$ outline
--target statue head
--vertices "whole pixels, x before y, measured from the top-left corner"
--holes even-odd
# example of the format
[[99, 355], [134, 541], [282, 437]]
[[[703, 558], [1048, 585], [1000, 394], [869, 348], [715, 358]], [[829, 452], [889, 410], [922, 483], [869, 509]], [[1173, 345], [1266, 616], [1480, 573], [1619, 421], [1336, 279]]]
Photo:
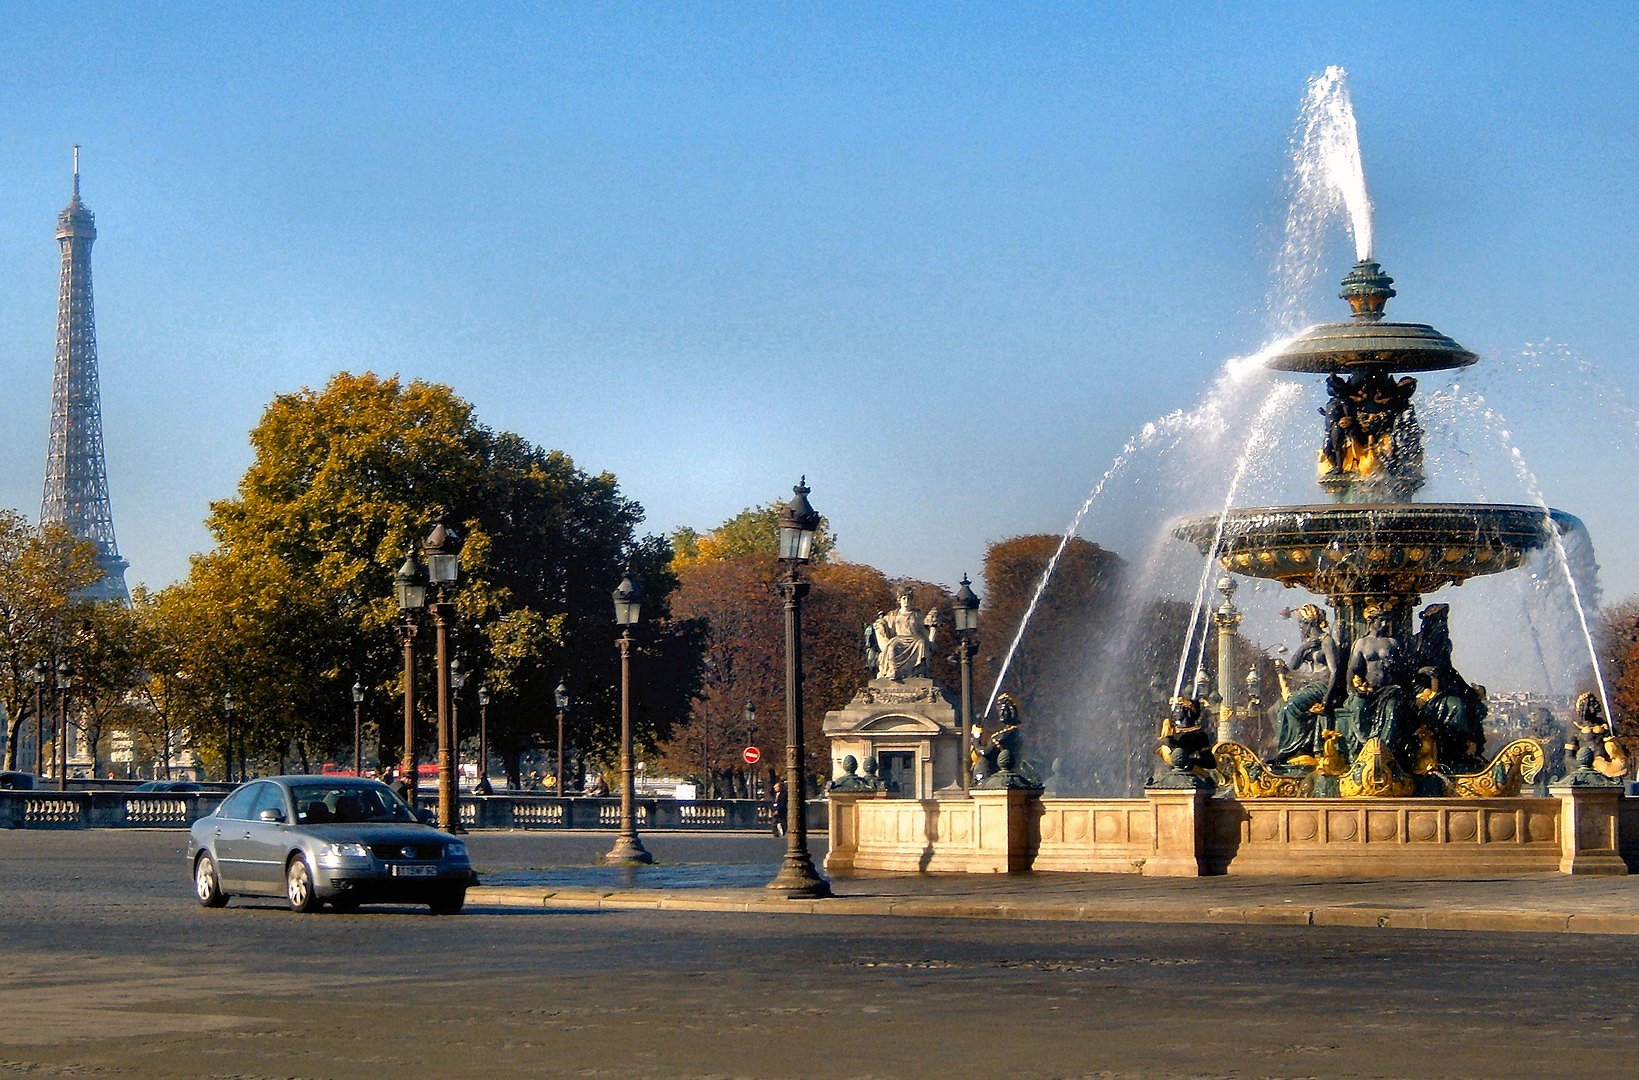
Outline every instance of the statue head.
[[842, 768], [844, 773], [849, 776], [854, 776], [857, 772], [860, 764], [854, 755], [849, 754], [844, 756], [842, 763]]
[[1591, 733], [1605, 728], [1605, 720], [1602, 705], [1597, 694], [1591, 691], [1580, 694], [1575, 701], [1573, 710], [1577, 727], [1582, 730]]
[[1010, 693], [1003, 692], [997, 699], [997, 713], [999, 721], [1004, 724], [1019, 724], [1019, 710], [1016, 698]]
[[1199, 726], [1202, 706], [1200, 700], [1193, 698], [1181, 696], [1172, 699], [1171, 706], [1171, 717], [1175, 731]]
[[1306, 603], [1293, 610], [1291, 614], [1298, 622], [1301, 627], [1307, 630], [1311, 628], [1324, 631], [1329, 624], [1324, 610], [1314, 603]]
[[897, 596], [898, 606], [899, 610], [904, 611], [910, 610], [912, 606], [912, 589], [908, 586], [904, 586], [899, 591]]
[[863, 766], [864, 772], [867, 777], [876, 777], [879, 768], [877, 760], [874, 756], [867, 756], [864, 760]]
[[1363, 611], [1363, 615], [1368, 627], [1379, 631], [1386, 630], [1390, 623], [1396, 604], [1392, 597], [1379, 600], [1373, 600], [1367, 603]]

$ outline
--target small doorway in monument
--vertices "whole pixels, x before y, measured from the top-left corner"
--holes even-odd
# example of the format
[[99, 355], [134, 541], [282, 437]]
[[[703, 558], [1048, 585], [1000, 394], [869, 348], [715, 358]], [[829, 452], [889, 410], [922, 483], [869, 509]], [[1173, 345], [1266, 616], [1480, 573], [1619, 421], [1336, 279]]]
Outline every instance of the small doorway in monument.
[[889, 798], [915, 798], [916, 794], [915, 751], [883, 751], [878, 756], [879, 771]]

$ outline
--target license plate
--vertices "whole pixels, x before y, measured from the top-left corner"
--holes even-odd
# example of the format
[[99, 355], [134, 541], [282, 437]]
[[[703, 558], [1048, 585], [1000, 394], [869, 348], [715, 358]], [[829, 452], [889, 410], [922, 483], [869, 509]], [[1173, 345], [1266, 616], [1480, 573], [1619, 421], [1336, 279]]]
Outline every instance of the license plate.
[[390, 869], [391, 875], [397, 877], [434, 877], [437, 873], [437, 867], [428, 865], [392, 865]]

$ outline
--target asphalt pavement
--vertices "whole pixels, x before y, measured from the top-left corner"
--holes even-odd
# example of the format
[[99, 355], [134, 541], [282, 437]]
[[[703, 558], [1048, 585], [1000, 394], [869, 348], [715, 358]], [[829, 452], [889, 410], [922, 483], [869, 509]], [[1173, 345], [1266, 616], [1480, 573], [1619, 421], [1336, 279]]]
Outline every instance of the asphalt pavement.
[[[191, 901], [180, 832], [0, 832], [0, 894], [7, 898], [0, 958], [0, 1071], [33, 1075], [359, 1077], [401, 1072], [458, 1076], [739, 1077], [1081, 1077], [1367, 1077], [1632, 1076], [1639, 1043], [1638, 979], [1628, 939], [1572, 933], [1442, 933], [1381, 927], [1079, 922], [607, 908], [557, 910], [472, 904], [463, 916], [439, 919], [405, 907], [297, 917], [270, 900], [205, 911]], [[474, 834], [474, 860], [485, 875], [587, 873], [611, 835]], [[645, 838], [666, 872], [722, 866], [772, 874], [782, 846], [774, 837], [653, 834]]]

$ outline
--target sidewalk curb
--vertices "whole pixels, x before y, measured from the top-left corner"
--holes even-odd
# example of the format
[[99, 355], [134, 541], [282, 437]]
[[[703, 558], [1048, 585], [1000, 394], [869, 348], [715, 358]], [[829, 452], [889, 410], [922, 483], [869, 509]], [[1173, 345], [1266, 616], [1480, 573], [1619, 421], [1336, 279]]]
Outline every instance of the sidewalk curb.
[[495, 886], [474, 888], [468, 902], [478, 905], [576, 910], [642, 910], [978, 919], [1065, 922], [1119, 922], [1344, 927], [1511, 933], [1566, 933], [1639, 936], [1639, 914], [1574, 913], [1566, 911], [1374, 906], [1368, 903], [1312, 906], [1277, 904], [1205, 907], [1126, 902], [1078, 903], [953, 900], [940, 898], [845, 896], [824, 900], [785, 900], [753, 890], [721, 891], [704, 894], [662, 890]]

